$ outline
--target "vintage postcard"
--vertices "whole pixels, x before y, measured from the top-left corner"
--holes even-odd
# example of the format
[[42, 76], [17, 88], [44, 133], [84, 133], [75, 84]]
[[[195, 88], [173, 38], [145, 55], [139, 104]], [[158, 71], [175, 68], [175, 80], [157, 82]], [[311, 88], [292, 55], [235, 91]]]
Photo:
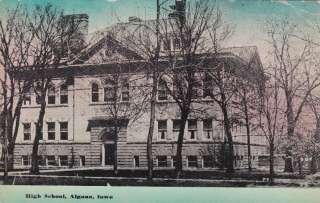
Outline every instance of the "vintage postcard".
[[73, 202], [81, 200], [88, 202], [290, 202], [316, 202], [320, 182], [320, 1], [286, 0], [12, 0], [0, 0], [0, 158], [0, 202]]

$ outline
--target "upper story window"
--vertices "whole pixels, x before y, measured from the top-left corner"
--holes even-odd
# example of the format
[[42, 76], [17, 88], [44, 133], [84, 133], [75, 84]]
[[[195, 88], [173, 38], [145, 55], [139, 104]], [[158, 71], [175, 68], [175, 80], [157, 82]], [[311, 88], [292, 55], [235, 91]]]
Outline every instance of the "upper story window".
[[167, 136], [167, 120], [159, 120], [158, 123], [158, 139], [161, 140], [165, 140]]
[[170, 39], [167, 39], [163, 40], [163, 50], [166, 51], [170, 51], [171, 49], [171, 40]]
[[174, 38], [175, 37], [172, 37], [172, 36], [162, 40], [162, 47], [163, 51], [177, 51], [181, 50], [181, 48], [182, 44], [180, 39], [176, 37]]
[[23, 139], [26, 141], [30, 141], [31, 139], [31, 123], [24, 123], [23, 126], [23, 135], [24, 135]]
[[213, 79], [209, 74], [205, 74], [203, 81], [203, 98], [210, 97], [214, 96], [213, 95]]
[[201, 82], [196, 78], [198, 77], [195, 77], [192, 88], [191, 97], [191, 98], [195, 99], [199, 98], [200, 94], [201, 86], [202, 86]]
[[55, 122], [49, 122], [47, 123], [48, 133], [48, 140], [55, 140]]
[[67, 84], [63, 84], [62, 86], [61, 84], [60, 91], [60, 104], [67, 104], [68, 102], [68, 88]]
[[181, 48], [181, 40], [178, 38], [174, 38], [173, 41], [173, 45], [175, 50], [180, 50]]
[[31, 96], [32, 92], [31, 94], [31, 89], [30, 89], [26, 91], [24, 95], [23, 104], [26, 105], [31, 105]]
[[48, 93], [48, 104], [55, 104], [56, 100], [55, 102], [56, 95], [55, 92], [56, 94], [55, 89], [55, 88], [56, 87], [52, 86], [50, 88], [49, 86]]
[[68, 122], [60, 122], [60, 139], [63, 140], [68, 140]]
[[165, 81], [164, 80], [160, 80], [159, 82], [158, 89], [158, 100], [160, 101], [167, 100], [168, 98], [168, 94], [166, 85], [167, 85]]
[[104, 88], [104, 101], [108, 102], [112, 102], [116, 100], [117, 93], [116, 89], [116, 85], [114, 81], [109, 81], [111, 80], [107, 81], [106, 80], [106, 84]]
[[126, 78], [124, 81], [123, 79], [121, 90], [121, 97], [122, 101], [129, 101], [130, 95], [130, 90], [129, 92], [130, 86], [129, 82]]
[[197, 135], [197, 120], [188, 120], [188, 133], [189, 137], [187, 137], [191, 140], [195, 140]]
[[91, 88], [91, 101], [94, 102], [98, 102], [99, 100], [99, 87], [97, 83], [92, 83]]
[[213, 128], [212, 125], [212, 119], [204, 119], [203, 122], [203, 134], [205, 139], [212, 139]]

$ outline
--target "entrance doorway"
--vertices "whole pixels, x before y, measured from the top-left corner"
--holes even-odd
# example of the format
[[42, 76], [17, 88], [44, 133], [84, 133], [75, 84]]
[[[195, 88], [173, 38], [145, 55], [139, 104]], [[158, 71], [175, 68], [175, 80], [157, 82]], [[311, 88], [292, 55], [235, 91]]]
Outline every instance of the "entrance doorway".
[[104, 145], [105, 149], [105, 163], [106, 167], [108, 165], [114, 165], [114, 160], [115, 162], [114, 158], [115, 152], [115, 145], [113, 144], [106, 144]]

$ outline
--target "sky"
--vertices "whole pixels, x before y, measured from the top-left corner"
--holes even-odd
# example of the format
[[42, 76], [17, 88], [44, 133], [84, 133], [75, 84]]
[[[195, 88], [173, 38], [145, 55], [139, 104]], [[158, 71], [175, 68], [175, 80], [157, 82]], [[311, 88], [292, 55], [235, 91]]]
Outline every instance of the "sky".
[[[292, 1], [286, 0], [216, 0], [223, 13], [225, 21], [233, 25], [235, 29], [233, 36], [228, 41], [226, 46], [249, 46], [253, 45], [257, 47], [263, 61], [267, 54], [265, 41], [266, 35], [263, 30], [263, 26], [268, 18], [273, 17], [286, 17], [300, 26], [302, 30], [309, 32], [309, 34], [316, 36], [318, 33], [314, 32], [313, 28], [316, 22], [320, 22], [320, 1], [302, 0], [296, 0]], [[79, 13], [87, 13], [89, 16], [89, 34], [115, 23], [127, 21], [129, 16], [136, 16], [145, 19], [154, 19], [156, 15], [156, 0], [0, 0], [0, 17], [5, 15], [5, 10], [12, 8], [19, 2], [24, 4], [31, 8], [37, 4], [45, 4], [49, 2], [55, 6], [64, 10], [66, 14]], [[168, 4], [174, 3], [174, 0], [168, 0]], [[166, 0], [160, 0], [161, 3]], [[191, 2], [196, 0], [187, 0]]]

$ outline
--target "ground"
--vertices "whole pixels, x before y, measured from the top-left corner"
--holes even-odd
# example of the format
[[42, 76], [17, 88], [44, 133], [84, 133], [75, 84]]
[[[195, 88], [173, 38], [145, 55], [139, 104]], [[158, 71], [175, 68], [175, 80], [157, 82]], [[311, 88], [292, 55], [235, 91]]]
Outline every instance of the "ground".
[[[237, 170], [232, 174], [225, 173], [223, 170], [185, 170], [180, 178], [176, 180], [174, 170], [154, 170], [154, 178], [152, 182], [148, 181], [146, 177], [147, 171], [142, 169], [138, 170], [119, 170], [119, 172], [116, 176], [111, 169], [97, 168], [87, 168], [85, 169], [70, 169], [48, 170], [43, 170], [40, 175], [30, 175], [28, 171], [15, 171], [9, 173], [9, 177], [8, 184], [13, 185], [87, 185], [104, 186], [108, 185], [115, 186], [199, 186], [222, 187], [239, 187], [270, 186], [268, 180], [268, 175], [267, 171], [262, 171], [256, 170], [249, 172], [245, 169], [241, 170]], [[296, 174], [283, 173], [277, 172], [273, 186], [287, 186], [291, 187], [316, 186], [320, 186], [320, 174], [310, 175], [305, 176]], [[1, 181], [3, 184], [3, 180], [1, 177]], [[3, 178], [3, 173], [0, 174]]]

